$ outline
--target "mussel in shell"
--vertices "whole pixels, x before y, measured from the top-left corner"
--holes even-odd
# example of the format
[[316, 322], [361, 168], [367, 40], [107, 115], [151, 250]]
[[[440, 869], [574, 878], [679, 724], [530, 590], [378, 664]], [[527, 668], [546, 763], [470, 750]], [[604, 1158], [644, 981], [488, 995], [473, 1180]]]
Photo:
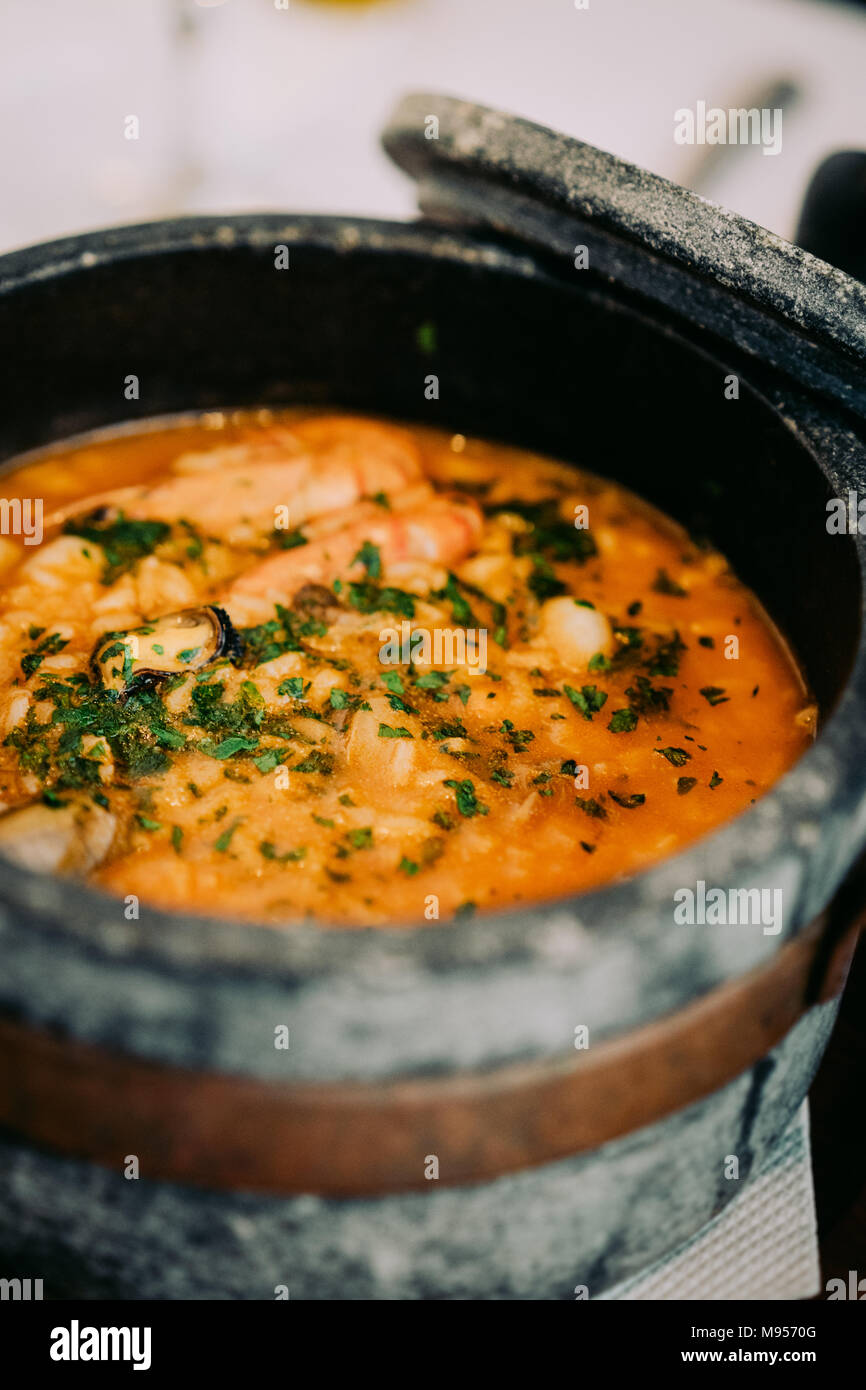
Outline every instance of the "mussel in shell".
[[178, 673], [195, 672], [222, 657], [235, 655], [238, 649], [238, 639], [226, 612], [217, 606], [209, 605], [168, 614], [125, 632], [113, 633], [98, 644], [93, 654], [92, 663], [105, 688], [126, 692], [133, 684], [143, 681], [155, 681]]

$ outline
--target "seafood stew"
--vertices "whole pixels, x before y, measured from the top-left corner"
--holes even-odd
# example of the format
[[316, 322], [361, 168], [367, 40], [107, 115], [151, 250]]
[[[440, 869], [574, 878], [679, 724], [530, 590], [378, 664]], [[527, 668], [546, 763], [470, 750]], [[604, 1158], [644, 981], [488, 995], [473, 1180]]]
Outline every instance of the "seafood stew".
[[284, 923], [303, 919], [345, 926], [441, 920], [583, 891], [646, 868], [747, 808], [790, 767], [814, 736], [817, 710], [787, 649], [760, 606], [718, 553], [699, 546], [671, 521], [617, 484], [522, 450], [365, 418], [288, 411], [223, 414], [90, 439], [25, 462], [4, 477], [4, 497], [42, 503], [40, 534], [0, 537], [0, 851], [35, 868], [83, 876], [113, 893], [163, 907]]

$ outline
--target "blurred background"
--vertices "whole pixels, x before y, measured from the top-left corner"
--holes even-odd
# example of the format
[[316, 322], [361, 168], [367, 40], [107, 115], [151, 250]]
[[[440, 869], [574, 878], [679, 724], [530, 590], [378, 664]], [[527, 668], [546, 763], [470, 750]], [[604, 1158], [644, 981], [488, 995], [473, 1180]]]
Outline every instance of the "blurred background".
[[[792, 236], [803, 191], [819, 160], [835, 149], [866, 148], [866, 8], [821, 0], [604, 0], [543, 0], [150, 0], [0, 0], [0, 250], [103, 225], [183, 213], [275, 209], [409, 217], [414, 207], [412, 187], [379, 150], [378, 133], [398, 95], [423, 87], [498, 105], [563, 130], [715, 198], [785, 236]], [[767, 158], [758, 147], [682, 147], [673, 140], [674, 111], [701, 101], [720, 107], [783, 106], [783, 152]], [[130, 115], [138, 119], [138, 139], [126, 139]]]

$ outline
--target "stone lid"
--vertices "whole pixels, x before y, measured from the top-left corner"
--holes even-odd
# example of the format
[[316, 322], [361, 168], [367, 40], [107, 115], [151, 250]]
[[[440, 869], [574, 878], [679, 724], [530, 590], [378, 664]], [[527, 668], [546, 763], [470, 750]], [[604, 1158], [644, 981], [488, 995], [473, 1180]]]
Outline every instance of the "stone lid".
[[396, 108], [383, 133], [383, 146], [393, 161], [417, 181], [419, 207], [432, 220], [482, 228], [530, 245], [567, 279], [583, 273], [638, 296], [681, 328], [690, 327], [775, 369], [807, 389], [866, 416], [866, 286], [813, 255], [719, 205], [596, 148], [519, 117], [444, 95], [423, 93], [408, 95]]

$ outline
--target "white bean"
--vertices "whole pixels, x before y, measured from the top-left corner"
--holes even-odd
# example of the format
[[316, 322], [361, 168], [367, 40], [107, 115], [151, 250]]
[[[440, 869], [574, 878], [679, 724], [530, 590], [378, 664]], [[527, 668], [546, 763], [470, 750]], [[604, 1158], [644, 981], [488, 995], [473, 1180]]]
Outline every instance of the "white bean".
[[578, 604], [572, 597], [560, 596], [546, 601], [541, 608], [541, 629], [544, 641], [555, 649], [563, 664], [585, 667], [594, 654], [598, 653], [609, 654], [613, 647], [613, 635], [609, 622], [598, 610]]

